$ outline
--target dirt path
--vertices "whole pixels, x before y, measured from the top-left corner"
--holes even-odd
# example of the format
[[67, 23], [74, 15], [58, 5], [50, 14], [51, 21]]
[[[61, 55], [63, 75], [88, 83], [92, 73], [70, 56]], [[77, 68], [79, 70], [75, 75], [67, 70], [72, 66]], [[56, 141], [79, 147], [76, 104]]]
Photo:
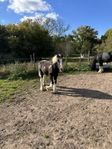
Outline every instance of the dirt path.
[[38, 85], [32, 87], [23, 94], [16, 95], [14, 101], [9, 103], [6, 102], [0, 105], [0, 149], [111, 149], [112, 147], [112, 73], [96, 74], [88, 74], [72, 75], [60, 76], [59, 81], [58, 94], [53, 94], [50, 92], [43, 92], [43, 93], [38, 90]]

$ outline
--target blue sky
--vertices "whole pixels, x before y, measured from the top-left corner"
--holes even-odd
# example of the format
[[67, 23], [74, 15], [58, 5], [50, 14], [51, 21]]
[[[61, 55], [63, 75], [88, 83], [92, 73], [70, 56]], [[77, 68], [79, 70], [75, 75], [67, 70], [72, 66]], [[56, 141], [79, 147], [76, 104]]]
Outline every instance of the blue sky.
[[35, 19], [37, 17], [43, 19], [43, 20], [48, 17], [55, 18], [53, 19], [61, 18], [66, 25], [70, 25], [69, 32], [76, 29], [82, 25], [88, 25], [98, 31], [99, 35], [100, 36], [104, 34], [108, 29], [112, 28], [112, 0], [0, 0], [0, 24], [6, 24], [13, 23], [17, 23], [30, 17], [31, 18]]

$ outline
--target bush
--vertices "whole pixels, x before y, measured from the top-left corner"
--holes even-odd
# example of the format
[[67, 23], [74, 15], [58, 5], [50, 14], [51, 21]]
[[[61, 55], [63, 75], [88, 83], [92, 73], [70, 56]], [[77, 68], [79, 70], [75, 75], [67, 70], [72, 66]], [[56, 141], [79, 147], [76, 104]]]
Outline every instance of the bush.
[[8, 72], [8, 78], [9, 80], [24, 79], [28, 79], [32, 77], [36, 77], [37, 75], [37, 64], [35, 63], [29, 62], [31, 63], [18, 63], [5, 65], [1, 67], [2, 72], [1, 70], [0, 72], [4, 73]]
[[79, 63], [73, 62], [75, 63], [71, 62], [64, 65], [64, 71], [65, 73], [69, 73], [69, 72], [71, 73], [76, 72], [80, 72], [78, 71], [82, 72], [86, 71], [90, 71], [90, 67], [89, 67], [88, 63]]
[[[30, 62], [28, 63], [17, 63], [17, 62], [14, 64], [2, 65], [4, 66], [0, 67], [0, 78], [5, 77], [6, 77], [10, 80], [24, 79], [28, 79], [37, 78], [38, 76], [38, 74], [37, 63]], [[72, 73], [79, 72], [90, 71], [90, 68], [87, 62], [80, 62], [82, 63], [76, 62], [66, 62], [65, 60], [64, 67], [64, 72], [67, 73]]]

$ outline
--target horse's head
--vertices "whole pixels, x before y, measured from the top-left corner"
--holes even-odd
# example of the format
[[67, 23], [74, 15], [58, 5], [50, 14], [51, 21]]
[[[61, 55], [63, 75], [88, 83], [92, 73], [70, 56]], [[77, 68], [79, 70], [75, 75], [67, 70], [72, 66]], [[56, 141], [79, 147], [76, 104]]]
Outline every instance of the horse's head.
[[56, 54], [52, 59], [52, 63], [55, 64], [53, 63], [58, 63], [59, 69], [61, 73], [63, 69], [63, 55], [61, 54]]
[[60, 72], [64, 71], [63, 70], [63, 55], [61, 54], [57, 54], [59, 65]]

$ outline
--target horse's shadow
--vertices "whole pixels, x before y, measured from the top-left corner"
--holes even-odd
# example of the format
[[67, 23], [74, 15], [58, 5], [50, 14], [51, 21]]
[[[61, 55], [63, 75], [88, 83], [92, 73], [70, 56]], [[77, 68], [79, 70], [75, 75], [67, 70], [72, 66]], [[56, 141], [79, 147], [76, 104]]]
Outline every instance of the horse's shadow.
[[87, 98], [100, 99], [112, 99], [112, 95], [110, 95], [106, 93], [96, 90], [93, 90], [81, 88], [75, 88], [69, 87], [59, 86], [58, 89], [58, 93], [56, 94], [61, 95], [63, 95], [75, 97], [83, 97]]

